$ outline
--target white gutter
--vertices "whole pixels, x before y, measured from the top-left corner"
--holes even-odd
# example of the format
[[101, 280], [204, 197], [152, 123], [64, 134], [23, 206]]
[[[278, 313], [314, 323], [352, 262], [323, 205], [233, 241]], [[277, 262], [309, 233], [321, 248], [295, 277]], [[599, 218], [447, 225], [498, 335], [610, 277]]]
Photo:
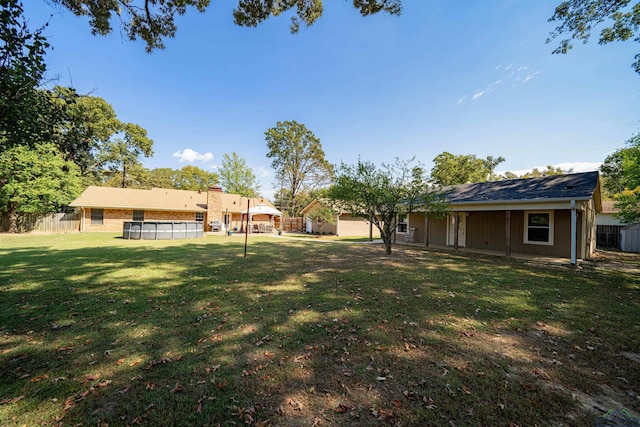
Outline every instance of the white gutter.
[[451, 206], [483, 205], [504, 204], [517, 204], [540, 203], [557, 203], [566, 202], [587, 201], [591, 199], [591, 197], [585, 197], [583, 198], [557, 198], [549, 199], [545, 198], [529, 199], [512, 199], [479, 201], [457, 202], [447, 202]]

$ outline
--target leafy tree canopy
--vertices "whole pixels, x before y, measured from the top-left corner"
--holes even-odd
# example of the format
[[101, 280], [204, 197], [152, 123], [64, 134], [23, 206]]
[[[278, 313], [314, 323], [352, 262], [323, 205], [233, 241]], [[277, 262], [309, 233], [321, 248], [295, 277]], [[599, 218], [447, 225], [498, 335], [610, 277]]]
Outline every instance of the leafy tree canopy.
[[407, 161], [396, 159], [394, 163], [384, 164], [379, 168], [372, 163], [360, 160], [354, 165], [347, 165], [343, 163], [337, 172], [334, 183], [329, 190], [329, 198], [335, 201], [340, 210], [369, 220], [379, 229], [387, 254], [391, 254], [392, 237], [399, 221], [412, 212], [419, 211], [427, 213], [442, 214], [447, 210], [442, 194], [428, 184], [426, 175], [421, 164], [414, 164], [414, 158]]
[[477, 158], [476, 155], [455, 155], [448, 152], [444, 152], [433, 158], [434, 166], [431, 172], [431, 178], [434, 183], [441, 185], [450, 185], [481, 182], [485, 182], [490, 180], [497, 179], [494, 173], [496, 166], [506, 160], [502, 157], [495, 158], [489, 155], [486, 159]]
[[[578, 40], [586, 44], [598, 25], [603, 24], [600, 31], [599, 44], [605, 44], [617, 41], [626, 41], [633, 38], [635, 42], [640, 42], [640, 2], [633, 2], [629, 0], [566, 0], [556, 7], [555, 12], [550, 21], [559, 23], [548, 39], [548, 43], [562, 37], [568, 36], [568, 38], [561, 39], [559, 44], [552, 53], [559, 54], [566, 54], [573, 46], [573, 41]], [[640, 53], [635, 56], [636, 61], [632, 64], [637, 73], [640, 73]]]
[[196, 166], [191, 165], [187, 165], [175, 172], [174, 179], [174, 188], [178, 189], [195, 191], [199, 190], [206, 191], [209, 186], [216, 185], [218, 184], [219, 178], [217, 174], [206, 171]]
[[61, 117], [61, 113], [55, 106], [47, 93], [39, 89], [45, 77], [46, 67], [44, 57], [49, 45], [42, 34], [44, 27], [31, 32], [23, 16], [23, 6], [18, 0], [0, 0], [0, 150], [17, 145], [32, 146], [39, 142], [51, 140], [55, 132], [55, 128]]
[[618, 150], [606, 158], [601, 168], [603, 175], [603, 184], [607, 195], [613, 197], [617, 202], [615, 206], [620, 210], [618, 217], [623, 223], [631, 223], [640, 221], [640, 134], [636, 134], [627, 141], [627, 146]]
[[239, 157], [237, 153], [233, 152], [230, 155], [225, 153], [223, 156], [221, 166], [218, 170], [221, 185], [227, 193], [239, 194], [243, 196], [252, 197], [258, 197], [260, 192], [260, 186], [252, 169], [247, 166], [245, 159]]
[[147, 135], [146, 130], [137, 124], [126, 123], [121, 126], [119, 133], [116, 136], [105, 142], [98, 156], [99, 164], [106, 166], [111, 171], [121, 173], [122, 180], [121, 183], [122, 188], [127, 187], [127, 171], [140, 165], [139, 156], [150, 157], [153, 153], [152, 149], [153, 141]]
[[306, 126], [295, 121], [277, 122], [275, 127], [268, 129], [265, 133], [265, 137], [269, 151], [267, 157], [272, 159], [272, 166], [276, 172], [277, 183], [284, 189], [288, 190], [291, 204], [288, 210], [291, 216], [296, 216], [301, 207], [300, 198], [301, 194], [311, 191], [329, 183], [333, 172], [333, 167], [325, 158], [320, 141]]
[[[145, 43], [147, 52], [164, 48], [164, 39], [174, 37], [177, 30], [175, 17], [186, 13], [191, 8], [203, 13], [210, 4], [210, 0], [112, 0], [106, 1], [84, 0], [51, 0], [68, 9], [76, 15], [89, 17], [89, 23], [94, 35], [107, 35], [113, 31], [112, 22], [115, 15], [121, 20], [119, 24], [130, 40], [142, 39]], [[267, 19], [289, 11], [294, 11], [290, 31], [295, 34], [301, 26], [310, 26], [323, 14], [323, 0], [239, 0], [233, 14], [235, 23], [240, 26], [255, 27]], [[353, 0], [353, 5], [364, 16], [384, 12], [394, 15], [399, 15], [401, 11], [401, 0]]]
[[67, 161], [54, 145], [49, 143], [44, 143], [31, 147], [16, 145], [0, 153], [0, 207], [9, 214], [9, 232], [17, 232], [17, 213], [24, 212], [56, 212], [63, 206], [71, 202], [81, 191], [79, 172], [78, 168], [73, 162]]

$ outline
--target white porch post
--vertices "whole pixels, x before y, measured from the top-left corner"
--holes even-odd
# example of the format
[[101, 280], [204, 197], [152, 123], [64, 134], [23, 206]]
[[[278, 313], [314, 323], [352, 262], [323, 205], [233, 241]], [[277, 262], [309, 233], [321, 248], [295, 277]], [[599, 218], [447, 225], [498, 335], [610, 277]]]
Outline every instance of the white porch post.
[[577, 223], [576, 204], [575, 200], [571, 200], [571, 265], [575, 266], [577, 262], [576, 252], [577, 248]]

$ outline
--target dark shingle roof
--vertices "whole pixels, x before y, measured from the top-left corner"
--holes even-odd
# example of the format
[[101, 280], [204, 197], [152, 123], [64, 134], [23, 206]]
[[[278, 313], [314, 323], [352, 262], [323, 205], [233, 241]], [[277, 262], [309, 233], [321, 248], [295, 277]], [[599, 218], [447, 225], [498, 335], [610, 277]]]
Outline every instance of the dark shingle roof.
[[444, 188], [448, 203], [480, 203], [555, 200], [562, 199], [586, 200], [592, 197], [598, 185], [598, 171], [578, 173], [542, 177], [458, 185]]

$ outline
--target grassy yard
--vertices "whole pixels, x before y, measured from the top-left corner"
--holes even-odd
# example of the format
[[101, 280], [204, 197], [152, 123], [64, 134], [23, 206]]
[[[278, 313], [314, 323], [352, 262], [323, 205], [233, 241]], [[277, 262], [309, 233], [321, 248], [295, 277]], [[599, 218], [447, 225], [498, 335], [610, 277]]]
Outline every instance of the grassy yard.
[[0, 236], [0, 425], [112, 425], [212, 425], [313, 426], [382, 425], [503, 426], [590, 425], [608, 410], [625, 409], [636, 415], [640, 410], [640, 277], [630, 272], [567, 269], [532, 265], [516, 260], [399, 247], [389, 258], [381, 245], [314, 242], [251, 236], [247, 259], [242, 257], [243, 238], [217, 236], [187, 241], [124, 241], [111, 234]]

